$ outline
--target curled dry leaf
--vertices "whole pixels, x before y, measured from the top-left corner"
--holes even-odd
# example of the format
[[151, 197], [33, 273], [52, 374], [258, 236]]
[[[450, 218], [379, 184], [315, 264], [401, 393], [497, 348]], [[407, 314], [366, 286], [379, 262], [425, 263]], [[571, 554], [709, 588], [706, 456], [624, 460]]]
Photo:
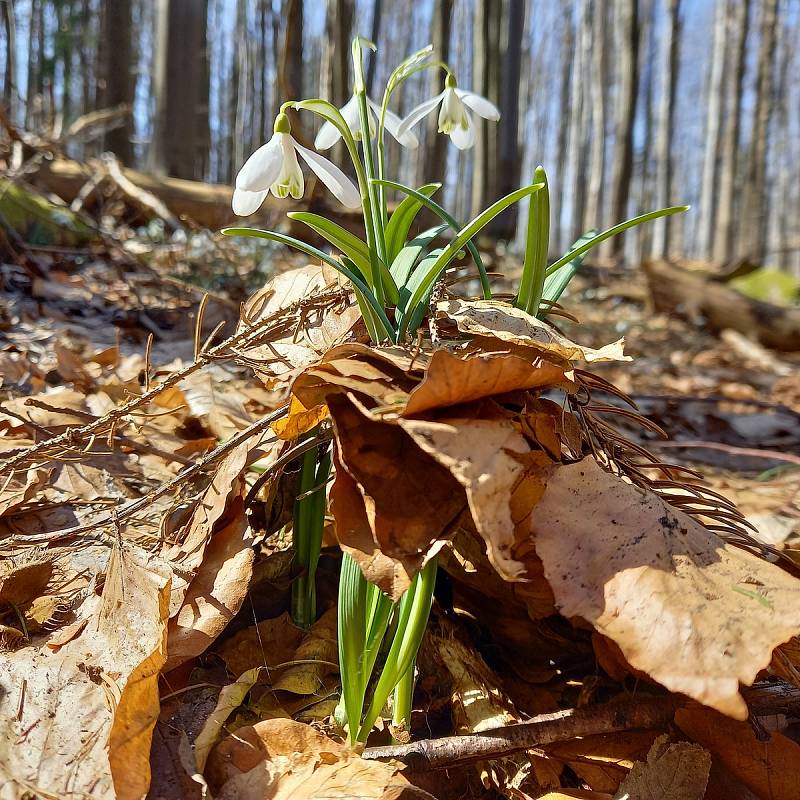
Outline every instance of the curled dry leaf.
[[628, 663], [674, 692], [681, 692], [734, 718], [746, 719], [748, 709], [739, 693], [739, 683], [751, 684], [759, 671], [768, 665], [774, 648], [800, 631], [800, 582], [776, 566], [730, 546], [687, 515], [668, 506], [661, 498], [601, 469], [592, 458], [556, 469], [532, 515], [534, 542], [561, 613], [568, 617], [581, 617], [618, 645]]
[[[337, 535], [341, 543], [355, 551], [363, 547], [367, 562], [371, 559], [376, 546], [386, 557], [402, 564], [408, 575], [413, 575], [421, 566], [439, 540], [448, 536], [451, 528], [464, 506], [464, 496], [455, 478], [432, 457], [421, 450], [407, 433], [396, 425], [376, 421], [349, 399], [339, 395], [328, 398], [335, 429], [339, 463], [356, 485], [361, 501], [349, 511], [339, 492], [348, 492], [348, 500], [358, 501], [347, 481], [332, 490], [335, 503], [332, 507], [337, 521]], [[373, 569], [372, 577], [382, 589], [397, 599], [398, 576], [393, 569], [379, 576]], [[359, 508], [364, 510], [373, 538], [373, 545], [364, 542], [363, 520], [353, 519]], [[357, 562], [362, 561], [354, 551]]]
[[604, 361], [630, 361], [630, 357], [623, 355], [624, 338], [598, 349], [588, 348], [572, 342], [546, 323], [509, 304], [493, 300], [483, 300], [469, 301], [457, 299], [451, 299], [437, 303], [437, 319], [446, 319], [455, 323], [459, 331], [473, 336], [486, 337], [522, 347], [533, 349], [546, 355], [571, 361], [599, 362]]
[[410, 394], [408, 401], [402, 413], [404, 417], [412, 417], [434, 409], [456, 405], [517, 390], [558, 386], [566, 381], [563, 368], [537, 358], [534, 363], [515, 355], [505, 355], [471, 354], [457, 355], [444, 350], [436, 350], [433, 355], [424, 379]]
[[[159, 713], [158, 676], [164, 663], [169, 592], [168, 569], [149, 560], [145, 551], [115, 548], [111, 557], [99, 612], [93, 613], [81, 633], [54, 653], [40, 639], [15, 652], [0, 654], [0, 772], [11, 792], [50, 796], [90, 796], [98, 798], [141, 798], [146, 794], [150, 778], [149, 758], [152, 730]], [[85, 602], [84, 609], [97, 609], [94, 594]]]
[[249, 588], [254, 559], [253, 540], [241, 498], [237, 496], [205, 549], [203, 560], [186, 590], [181, 607], [170, 620], [168, 631], [168, 659], [165, 672], [204, 652], [222, 632], [241, 607]]
[[655, 741], [647, 756], [647, 761], [635, 763], [631, 771], [619, 788], [614, 800], [624, 800], [628, 798], [646, 798], [650, 800], [704, 800], [711, 764], [711, 754], [699, 745], [685, 742], [669, 743], [668, 736], [664, 735]]
[[223, 515], [232, 499], [243, 495], [244, 485], [240, 478], [246, 462], [250, 444], [244, 442], [232, 450], [219, 462], [209, 484], [195, 504], [189, 519], [180, 531], [170, 537], [179, 539], [176, 544], [164, 551], [163, 555], [175, 568], [170, 605], [170, 616], [177, 614], [183, 602], [188, 586], [203, 560], [206, 547], [212, 536], [214, 527]]
[[[499, 573], [507, 580], [524, 580], [528, 577], [525, 563], [517, 551], [520, 546], [524, 548], [528, 533], [526, 526], [520, 541], [520, 523], [526, 522], [532, 507], [540, 494], [533, 487], [542, 486], [551, 462], [541, 453], [531, 452], [529, 444], [512, 421], [502, 417], [494, 419], [476, 419], [473, 415], [459, 418], [447, 418], [436, 421], [400, 420], [400, 426], [421, 449], [449, 471], [465, 490], [476, 529], [486, 541], [488, 557]], [[518, 492], [519, 502], [513, 507], [511, 497]]]
[[330, 739], [307, 725], [284, 719], [275, 719], [258, 723], [252, 727], [240, 729], [217, 747], [209, 764], [209, 780], [218, 800], [240, 800], [257, 797], [263, 800], [317, 800], [321, 798], [349, 797], [364, 800], [393, 800], [418, 794], [400, 772], [401, 765], [394, 762], [365, 761], [350, 749]]
[[286, 416], [275, 421], [270, 427], [279, 439], [292, 441], [315, 428], [321, 422], [328, 417], [327, 407], [323, 404], [316, 405], [311, 408], [306, 408], [296, 396], [292, 395], [288, 412]]
[[47, 558], [46, 553], [34, 551], [25, 558], [9, 559], [0, 563], [0, 603], [5, 602], [21, 606], [34, 600], [42, 594], [53, 573], [53, 561]]
[[[257, 344], [239, 353], [243, 360], [254, 367], [257, 374], [269, 387], [276, 383], [275, 379], [313, 363], [347, 335], [361, 316], [357, 304], [340, 291], [339, 274], [328, 265], [311, 265], [279, 274], [249, 300], [245, 307], [245, 318], [254, 323], [291, 309], [304, 300], [307, 307], [293, 315], [288, 315], [278, 335], [274, 330], [264, 344]], [[321, 301], [317, 304], [312, 303], [315, 296]]]

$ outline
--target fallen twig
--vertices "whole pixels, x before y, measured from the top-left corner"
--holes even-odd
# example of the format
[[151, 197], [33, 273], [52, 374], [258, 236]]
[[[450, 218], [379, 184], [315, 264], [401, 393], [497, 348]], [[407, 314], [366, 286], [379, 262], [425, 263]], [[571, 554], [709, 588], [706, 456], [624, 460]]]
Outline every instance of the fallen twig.
[[773, 450], [739, 447], [721, 443], [698, 440], [689, 440], [685, 441], [662, 441], [650, 443], [659, 448], [694, 448], [716, 450], [739, 456], [770, 459], [800, 465], [800, 456]]
[[[517, 724], [490, 729], [479, 733], [416, 741], [409, 744], [367, 748], [361, 756], [366, 759], [396, 759], [417, 771], [442, 769], [476, 761], [499, 758], [515, 753], [585, 736], [636, 729], [662, 728], [673, 719], [676, 710], [688, 701], [674, 694], [660, 697], [642, 697], [541, 715]], [[765, 687], [757, 687], [744, 692], [754, 714], [767, 715], [797, 709], [800, 705], [800, 689], [784, 684], [772, 684]]]

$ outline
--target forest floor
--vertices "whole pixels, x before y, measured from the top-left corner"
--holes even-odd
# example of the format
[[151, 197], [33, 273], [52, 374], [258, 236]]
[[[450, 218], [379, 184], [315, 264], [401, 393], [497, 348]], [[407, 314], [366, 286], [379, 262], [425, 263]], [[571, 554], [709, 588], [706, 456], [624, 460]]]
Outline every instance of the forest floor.
[[[41, 458], [0, 492], [0, 545], [11, 567], [0, 573], [0, 638], [15, 686], [0, 734], [0, 785], [7, 769], [21, 794], [38, 792], [18, 775], [36, 775], [48, 787], [66, 770], [69, 792], [86, 792], [92, 770], [104, 797], [108, 757], [118, 797], [146, 792], [146, 762], [153, 768], [149, 797], [201, 797], [205, 783], [222, 788], [235, 765], [252, 762], [254, 722], [291, 718], [327, 731], [338, 696], [335, 607], [338, 549], [328, 537], [320, 566], [320, 621], [307, 633], [293, 626], [288, 615], [291, 551], [282, 527], [291, 516], [291, 494], [282, 483], [249, 505], [249, 530], [239, 507], [261, 473], [257, 462], [240, 478], [243, 453], [236, 439], [276, 407], [282, 398], [229, 357], [203, 357], [236, 329], [242, 297], [265, 277], [252, 256], [206, 238], [194, 247], [166, 246], [144, 259], [138, 245], [39, 246], [8, 256], [0, 267], [0, 457], [7, 458], [60, 436], [58, 448], [40, 448]], [[625, 433], [667, 461], [699, 469], [710, 487], [735, 503], [767, 543], [800, 565], [800, 353], [771, 352], [734, 332], [709, 333], [701, 322], [653, 312], [643, 273], [588, 269], [576, 279], [562, 305], [580, 321], [555, 320], [578, 343], [595, 347], [623, 336], [630, 361], [595, 365], [592, 369], [634, 399], [643, 414], [670, 434], [668, 442], [621, 419]], [[552, 618], [534, 621], [510, 601], [495, 598], [489, 622], [474, 609], [474, 587], [442, 587], [421, 656], [411, 739], [478, 731], [619, 696], [635, 697], [641, 674], [626, 675], [582, 627]], [[643, 797], [641, 786], [679, 764], [687, 776], [703, 773], [705, 752], [713, 755], [708, 797], [790, 797], [800, 770], [800, 736], [787, 722], [788, 710], [771, 708], [751, 726], [694, 709], [633, 728], [528, 748], [526, 753], [451, 768], [414, 781], [438, 798], [472, 796], [611, 798], [626, 784], [631, 797]], [[146, 679], [141, 666], [167, 635], [171, 646], [149, 677], [157, 681], [161, 704], [150, 754], [134, 743], [143, 712], [120, 677]], [[170, 610], [158, 612], [136, 566], [112, 567], [124, 540], [173, 564], [172, 587], [156, 599]], [[97, 605], [116, 576], [115, 598], [129, 610], [109, 628], [88, 626], [76, 603]], [[145, 408], [137, 408], [92, 432], [92, 427], [176, 372], [185, 376]], [[203, 291], [191, 286], [192, 279], [214, 287], [196, 324]], [[103, 649], [102, 666], [88, 664], [83, 650]], [[782, 730], [777, 745], [764, 748], [764, 730]], [[74, 676], [88, 674], [96, 693], [91, 696]], [[696, 788], [656, 797], [699, 798]], [[181, 504], [160, 489], [180, 484]], [[232, 447], [211, 463], [208, 456], [225, 441]], [[215, 265], [224, 262], [227, 281], [214, 280]], [[510, 259], [495, 258], [494, 270], [512, 269]], [[84, 710], [78, 720], [63, 712], [76, 704]], [[162, 627], [145, 625], [147, 614], [162, 619]], [[276, 270], [302, 264], [275, 259]], [[181, 542], [172, 535], [183, 525], [189, 532]], [[316, 796], [303, 784], [294, 797]], [[71, 440], [63, 434], [76, 426], [83, 430]], [[778, 773], [785, 790], [770, 788]]]

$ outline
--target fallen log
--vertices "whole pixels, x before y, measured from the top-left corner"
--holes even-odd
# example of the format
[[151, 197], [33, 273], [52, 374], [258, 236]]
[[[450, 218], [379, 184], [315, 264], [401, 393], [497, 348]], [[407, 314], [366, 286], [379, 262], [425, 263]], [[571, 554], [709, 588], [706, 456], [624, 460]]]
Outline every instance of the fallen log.
[[692, 321], [702, 317], [705, 325], [715, 332], [731, 329], [755, 339], [765, 346], [782, 351], [800, 350], [800, 308], [775, 305], [750, 298], [700, 272], [679, 268], [663, 261], [654, 261], [643, 264], [654, 306], [660, 312], [677, 314]]

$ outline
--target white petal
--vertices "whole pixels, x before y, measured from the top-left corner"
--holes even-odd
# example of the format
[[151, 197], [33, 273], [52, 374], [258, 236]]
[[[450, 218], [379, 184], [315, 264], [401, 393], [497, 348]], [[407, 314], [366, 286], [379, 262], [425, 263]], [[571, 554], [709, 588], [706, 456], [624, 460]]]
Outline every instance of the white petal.
[[425, 116], [433, 111], [443, 99], [445, 92], [442, 93], [430, 99], [425, 101], [412, 110], [401, 123], [397, 132], [397, 138], [402, 137], [409, 129], [415, 125]]
[[485, 98], [475, 93], [458, 89], [455, 90], [461, 100], [479, 116], [490, 121], [496, 121], [500, 119], [500, 111], [495, 105]]
[[333, 146], [341, 137], [339, 130], [330, 121], [325, 121], [318, 133], [315, 139], [314, 144], [315, 148], [322, 150], [326, 150]]
[[[415, 134], [410, 130], [406, 130], [400, 135], [399, 130], [402, 123], [399, 117], [391, 111], [387, 109], [384, 120], [386, 130], [402, 145], [410, 149], [416, 149], [419, 143]], [[379, 110], [375, 113], [379, 114]]]
[[453, 128], [450, 134], [451, 139], [456, 146], [462, 150], [471, 148], [475, 142], [475, 129], [471, 119], [468, 113], [465, 111], [463, 116], [467, 126], [459, 125]]
[[270, 187], [273, 194], [277, 197], [283, 199], [290, 195], [296, 199], [302, 198], [304, 191], [304, 178], [297, 159], [296, 149], [297, 143], [290, 134], [284, 134], [282, 141], [283, 160], [281, 170], [277, 179]]
[[247, 216], [253, 214], [262, 204], [269, 191], [253, 192], [241, 189], [235, 189], [232, 201], [232, 207], [235, 214], [239, 216]]
[[340, 111], [349, 129], [355, 134], [360, 131], [360, 117], [357, 97], [354, 94], [349, 101], [340, 109]]
[[295, 142], [295, 147], [298, 153], [340, 202], [347, 207], [356, 208], [361, 206], [361, 199], [359, 191], [349, 178], [335, 165], [330, 161], [317, 153], [306, 148]]
[[236, 188], [252, 192], [266, 191], [277, 178], [280, 173], [283, 157], [281, 142], [281, 137], [287, 134], [274, 134], [270, 141], [256, 150], [247, 160], [237, 175], [236, 182]]
[[464, 105], [454, 89], [448, 87], [445, 92], [438, 118], [438, 131], [449, 135], [453, 129], [461, 126], [465, 124], [466, 110]]

